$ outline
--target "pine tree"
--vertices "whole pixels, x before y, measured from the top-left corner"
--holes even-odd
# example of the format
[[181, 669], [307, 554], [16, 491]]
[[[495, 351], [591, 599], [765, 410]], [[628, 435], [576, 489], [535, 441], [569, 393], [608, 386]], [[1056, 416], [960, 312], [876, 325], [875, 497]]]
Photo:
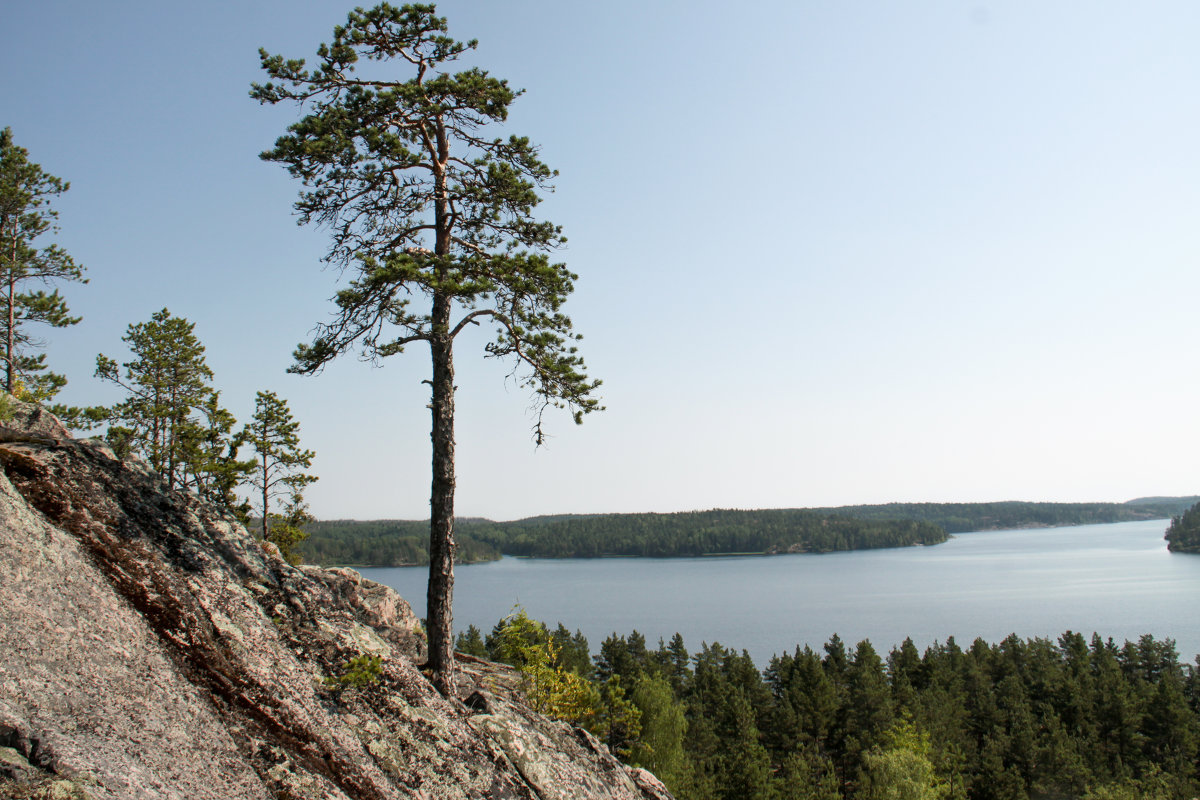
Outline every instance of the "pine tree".
[[[534, 441], [543, 440], [542, 414], [549, 407], [570, 408], [576, 422], [600, 407], [574, 344], [579, 337], [561, 308], [577, 277], [546, 255], [565, 241], [556, 225], [533, 218], [533, 210], [554, 174], [538, 157], [537, 149], [526, 137], [495, 138], [490, 130], [504, 121], [518, 92], [478, 67], [452, 73], [448, 67], [477, 43], [453, 40], [432, 5], [383, 5], [368, 10], [356, 9], [317, 53], [320, 65], [308, 71], [303, 62], [260, 51], [262, 67], [273, 82], [253, 86], [251, 96], [262, 103], [297, 102], [310, 112], [261, 157], [284, 164], [305, 186], [296, 205], [300, 222], [326, 226], [333, 235], [326, 261], [353, 275], [347, 287], [337, 292], [334, 320], [319, 327], [313, 343], [299, 346], [293, 371], [313, 375], [338, 355], [357, 349], [369, 361], [389, 357], [420, 341], [428, 345], [431, 361], [432, 472], [428, 608], [429, 666], [436, 687], [445, 695], [453, 690], [452, 618], [455, 472], [453, 344], [464, 328], [486, 322], [495, 326], [496, 338], [485, 348], [488, 356], [516, 359], [518, 381], [538, 396]], [[381, 63], [359, 73], [360, 59]], [[408, 71], [408, 78], [396, 73], [394, 63]]]
[[466, 631], [458, 634], [455, 641], [455, 647], [458, 652], [481, 658], [488, 658], [488, 652], [481, 633], [477, 627], [471, 624]]
[[261, 534], [264, 541], [271, 541], [270, 526], [272, 521], [271, 506], [272, 500], [289, 495], [293, 497], [293, 506], [297, 503], [305, 487], [319, 478], [301, 471], [309, 468], [315, 455], [313, 451], [300, 449], [298, 430], [299, 422], [294, 419], [286, 401], [280, 398], [272, 391], [257, 392], [254, 416], [238, 436], [238, 442], [249, 445], [254, 451], [253, 468], [246, 482], [254, 489], [254, 500], [252, 504], [261, 516]]
[[26, 398], [41, 402], [52, 397], [67, 383], [65, 376], [48, 371], [44, 355], [29, 352], [43, 344], [29, 332], [30, 325], [39, 324], [60, 328], [77, 324], [81, 318], [71, 316], [65, 301], [56, 290], [26, 289], [29, 284], [49, 285], [62, 281], [86, 283], [83, 274], [84, 268], [59, 246], [52, 244], [39, 248], [34, 241], [45, 235], [57, 232], [57, 211], [50, 207], [51, 201], [69, 189], [69, 183], [45, 172], [39, 164], [28, 161], [28, 151], [14, 144], [11, 128], [5, 128], [0, 134], [0, 275], [3, 304], [0, 310], [0, 355], [5, 363], [4, 388], [10, 393], [22, 390]]
[[169, 488], [190, 489], [205, 498], [228, 506], [246, 466], [236, 460], [237, 444], [230, 432], [236, 420], [219, 405], [219, 395], [211, 388], [212, 372], [205, 362], [203, 346], [194, 334], [194, 324], [183, 318], [173, 316], [165, 308], [154, 314], [149, 322], [131, 324], [122, 340], [129, 346], [133, 360], [120, 364], [102, 354], [97, 357], [96, 377], [121, 385], [127, 392], [127, 398], [104, 412], [110, 424], [106, 437], [119, 456], [136, 455], [144, 459]]
[[656, 676], [648, 676], [641, 679], [634, 688], [631, 699], [640, 713], [641, 733], [632, 750], [632, 762], [651, 771], [670, 788], [674, 790], [683, 785], [687, 770], [687, 764], [683, 749], [687, 726], [683, 706], [676, 697], [667, 679]]
[[231, 433], [237, 420], [228, 410], [220, 406], [220, 393], [212, 390], [198, 410], [202, 418], [200, 424], [185, 426], [182, 450], [185, 455], [184, 484], [195, 490], [201, 498], [231, 510], [245, 523], [249, 517], [249, 505], [238, 500], [236, 490], [256, 462], [238, 460], [239, 440]]
[[264, 520], [264, 526], [268, 531], [265, 540], [275, 544], [284, 559], [294, 565], [300, 563], [301, 557], [296, 548], [302, 541], [308, 538], [308, 533], [304, 530], [304, 526], [315, 521], [309, 512], [300, 489], [294, 487], [281, 512], [270, 513], [269, 520]]

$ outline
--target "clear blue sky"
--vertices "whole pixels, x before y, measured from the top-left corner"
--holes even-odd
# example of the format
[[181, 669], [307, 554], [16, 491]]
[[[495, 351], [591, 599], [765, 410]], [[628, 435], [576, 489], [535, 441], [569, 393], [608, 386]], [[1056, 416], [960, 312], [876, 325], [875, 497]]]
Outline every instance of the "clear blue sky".
[[[458, 513], [504, 519], [543, 513], [790, 507], [895, 501], [1106, 500], [1200, 491], [1196, 309], [1200, 286], [1200, 3], [1180, 2], [839, 3], [831, 2], [455, 2], [438, 4], [456, 38], [480, 40], [475, 62], [524, 89], [506, 131], [532, 137], [561, 176], [542, 210], [571, 240], [560, 256], [581, 276], [568, 307], [609, 410], [576, 428], [565, 415], [552, 421], [550, 446], [536, 451], [530, 440], [529, 397], [505, 382], [506, 366], [481, 360], [482, 337], [458, 344]], [[308, 496], [318, 517], [420, 518], [428, 514], [427, 353], [414, 348], [377, 370], [349, 358], [314, 379], [284, 374], [292, 351], [330, 311], [336, 276], [320, 268], [326, 235], [296, 226], [291, 211], [297, 188], [280, 166], [257, 160], [298, 112], [257, 106], [246, 91], [260, 76], [256, 48], [309, 59], [350, 7], [330, 0], [182, 3], [47, 0], [7, 4], [0, 29], [0, 121], [43, 167], [73, 184], [60, 203], [61, 243], [88, 268], [91, 284], [64, 289], [82, 324], [47, 334], [50, 362], [70, 377], [67, 402], [109, 403], [118, 397], [91, 377], [97, 352], [124, 361], [123, 331], [163, 306], [195, 322], [226, 404], [244, 421], [260, 388], [288, 398], [321, 477]]]

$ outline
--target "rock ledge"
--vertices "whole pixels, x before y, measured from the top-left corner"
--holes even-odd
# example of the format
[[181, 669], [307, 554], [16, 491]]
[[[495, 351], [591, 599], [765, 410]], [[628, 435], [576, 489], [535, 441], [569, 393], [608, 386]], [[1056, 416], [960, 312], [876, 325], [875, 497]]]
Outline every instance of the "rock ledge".
[[[262, 549], [236, 521], [184, 492], [167, 492], [142, 464], [119, 461], [96, 440], [73, 440], [54, 418], [34, 406], [15, 404], [16, 416], [0, 424], [0, 797], [174, 800], [447, 798], [669, 800], [670, 795], [651, 774], [623, 766], [587, 732], [537, 715], [521, 701], [511, 669], [464, 658], [460, 699], [443, 699], [417, 668], [425, 647], [418, 621], [402, 597], [350, 570], [295, 568]], [[360, 689], [329, 686], [348, 660], [364, 653], [383, 657], [380, 681]]]

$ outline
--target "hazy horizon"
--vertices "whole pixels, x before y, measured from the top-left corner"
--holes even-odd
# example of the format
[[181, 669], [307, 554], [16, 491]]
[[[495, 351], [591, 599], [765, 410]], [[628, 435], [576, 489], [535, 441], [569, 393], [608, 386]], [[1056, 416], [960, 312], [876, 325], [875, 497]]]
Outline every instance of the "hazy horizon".
[[[482, 329], [457, 343], [458, 516], [506, 520], [563, 513], [629, 513], [706, 508], [796, 508], [904, 502], [987, 502], [998, 496], [1046, 502], [1197, 493], [1195, 298], [1200, 296], [1200, 104], [1195, 91], [1200, 6], [1192, 3], [918, 4], [873, 7], [804, 2], [575, 4], [528, 0], [504, 3], [439, 2], [454, 38], [480, 40], [470, 60], [525, 91], [498, 135], [528, 135], [560, 177], [539, 211], [570, 239], [556, 257], [581, 276], [565, 309], [585, 338], [580, 347], [608, 410], [576, 428], [566, 414], [548, 417], [552, 440], [538, 451], [530, 439], [529, 397], [507, 379], [509, 365], [482, 359]], [[125, 362], [122, 335], [163, 307], [194, 322], [224, 404], [244, 423], [261, 388], [288, 399], [320, 479], [306, 495], [317, 518], [420, 519], [429, 513], [428, 353], [416, 347], [375, 369], [347, 356], [317, 377], [286, 375], [292, 352], [331, 311], [338, 276], [321, 268], [326, 232], [297, 226], [291, 210], [299, 186], [278, 166], [257, 159], [300, 113], [293, 107], [260, 107], [247, 96], [251, 82], [263, 80], [257, 49], [310, 60], [355, 3], [215, 0], [203, 6], [52, 0], [13, 4], [0, 35], [0, 121], [35, 161], [73, 186], [59, 201], [60, 244], [88, 269], [89, 285], [61, 287], [81, 325], [44, 334], [48, 363], [72, 381], [60, 399], [71, 404], [113, 403], [120, 395], [91, 377], [98, 352]]]

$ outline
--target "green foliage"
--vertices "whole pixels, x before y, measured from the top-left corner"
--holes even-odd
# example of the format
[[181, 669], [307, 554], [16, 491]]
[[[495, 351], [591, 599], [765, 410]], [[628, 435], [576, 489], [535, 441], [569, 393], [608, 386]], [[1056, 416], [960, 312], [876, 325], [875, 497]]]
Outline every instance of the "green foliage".
[[[711, 511], [665, 514], [599, 515], [586, 517], [540, 518], [501, 523], [472, 518], [455, 520], [459, 563], [498, 559], [501, 552], [517, 556], [546, 557], [596, 557], [608, 555], [651, 556], [696, 556], [722, 553], [815, 552], [938, 543], [945, 540], [944, 532], [928, 524], [903, 521], [862, 521], [828, 517], [805, 511]], [[421, 539], [428, 535], [429, 522], [385, 520], [368, 522], [324, 521], [310, 527], [313, 537], [305, 546], [305, 554], [313, 563], [395, 566], [428, 562]]]
[[[305, 527], [310, 537], [299, 546], [306, 562], [325, 566], [338, 565], [363, 566], [405, 566], [429, 564], [429, 521], [381, 520], [375, 521], [331, 520], [313, 522]], [[473, 563], [500, 559], [500, 553], [492, 546], [479, 541], [470, 534], [474, 526], [456, 521], [456, 563]]]
[[543, 624], [530, 619], [523, 609], [519, 609], [499, 624], [493, 648], [495, 658], [517, 667], [523, 678], [523, 688], [532, 707], [543, 714], [574, 723], [581, 723], [595, 715], [599, 698], [596, 691], [584, 678], [564, 668], [559, 658], [560, 649]]
[[201, 497], [232, 511], [244, 522], [247, 512], [245, 504], [239, 503], [235, 491], [249, 470], [252, 462], [237, 460], [239, 444], [231, 432], [237, 421], [229, 411], [220, 406], [220, 392], [209, 391], [196, 411], [198, 423], [180, 426], [181, 449], [187, 464], [182, 483], [193, 490]]
[[96, 376], [121, 386], [128, 393], [125, 399], [103, 413], [110, 424], [106, 438], [120, 457], [135, 455], [143, 458], [169, 488], [191, 489], [201, 497], [233, 510], [237, 501], [233, 491], [253, 464], [237, 460], [238, 442], [231, 432], [236, 421], [228, 411], [220, 407], [218, 394], [210, 385], [213, 376], [204, 359], [204, 348], [194, 333], [194, 323], [173, 315], [164, 307], [147, 322], [130, 325], [124, 338], [133, 358], [122, 365], [102, 354], [97, 357]]
[[558, 663], [565, 669], [585, 678], [589, 678], [592, 674], [592, 664], [588, 640], [578, 629], [573, 635], [561, 622], [557, 627], [550, 635], [558, 651], [557, 658]]
[[[918, 653], [909, 641], [881, 660], [866, 641], [849, 650], [835, 635], [819, 654], [806, 647], [775, 658], [761, 675], [747, 658], [717, 645], [704, 645], [692, 660], [694, 670], [676, 683], [665, 681], [685, 710], [684, 769], [672, 787], [679, 798], [797, 798], [954, 798], [994, 800], [1036, 797], [1115, 799], [1130, 797], [1188, 799], [1196, 796], [1200, 704], [1196, 703], [1197, 667], [1179, 665], [1172, 643], [1147, 636], [1121, 646], [1067, 632], [1058, 642], [1010, 637], [995, 645], [978, 640], [965, 652], [952, 639]], [[613, 636], [598, 663], [598, 673], [609, 671], [623, 681], [622, 664], [638, 664], [629, 637]], [[662, 646], [646, 660], [640, 681], [664, 677], [667, 648]], [[635, 742], [629, 757], [642, 752]]]
[[[293, 548], [307, 536], [299, 527], [314, 520], [306, 511], [302, 498], [303, 490], [318, 478], [301, 471], [309, 468], [315, 455], [314, 451], [301, 449], [299, 443], [299, 424], [293, 417], [286, 401], [270, 391], [258, 391], [253, 418], [236, 437], [235, 445], [250, 445], [255, 455], [246, 480], [252, 490], [250, 505], [258, 511], [262, 526], [262, 539], [275, 542], [288, 559], [299, 558], [298, 554], [293, 555]], [[282, 515], [271, 513], [272, 501], [289, 494], [292, 500]], [[271, 527], [284, 525], [288, 529], [272, 533]]]
[[[478, 67], [454, 72], [454, 61], [477, 45], [455, 41], [432, 5], [381, 5], [353, 11], [317, 51], [318, 67], [260, 50], [261, 65], [271, 81], [251, 86], [251, 96], [264, 105], [295, 101], [306, 113], [260, 157], [282, 164], [303, 186], [295, 206], [301, 224], [319, 224], [332, 234], [326, 260], [349, 279], [335, 295], [334, 320], [318, 326], [313, 342], [297, 346], [292, 372], [315, 374], [340, 355], [354, 351], [372, 362], [401, 353], [409, 343], [426, 343], [430, 358], [432, 461], [429, 589], [428, 593], [429, 663], [435, 685], [445, 694], [453, 693], [451, 589], [453, 572], [454, 462], [454, 341], [463, 330], [486, 323], [495, 331], [485, 355], [515, 361], [514, 380], [535, 395], [534, 440], [543, 441], [542, 417], [547, 408], [568, 408], [576, 422], [601, 407], [576, 346], [579, 336], [561, 309], [577, 278], [563, 264], [551, 262], [547, 254], [565, 242], [558, 227], [532, 214], [553, 175], [527, 137], [495, 135], [519, 93]], [[384, 62], [388, 68], [359, 70], [363, 62]]]
[[[593, 660], [594, 713], [579, 720], [624, 761], [652, 769], [680, 800], [862, 800], [884, 798], [934, 798], [950, 800], [1022, 800], [1045, 798], [1188, 800], [1200, 794], [1200, 665], [1180, 665], [1173, 642], [1147, 636], [1121, 645], [1068, 632], [1057, 640], [1008, 638], [995, 645], [978, 639], [965, 651], [952, 638], [919, 652], [909, 639], [881, 659], [867, 640], [850, 649], [835, 634], [820, 654], [807, 647], [774, 658], [761, 673], [748, 656], [712, 643], [690, 657], [678, 634], [650, 651], [640, 633], [607, 636]], [[519, 614], [499, 621], [487, 641], [489, 656], [516, 664], [549, 663], [542, 648], [553, 638], [545, 626]], [[560, 623], [556, 632], [561, 642], [567, 629]]]
[[455, 648], [458, 652], [480, 658], [487, 658], [489, 654], [480, 630], [471, 623], [466, 632], [460, 632], [455, 641]]
[[649, 556], [653, 557], [798, 552], [824, 552], [945, 542], [946, 533], [931, 524], [911, 521], [864, 521], [799, 510], [713, 510], [667, 514], [616, 514], [527, 519], [515, 522], [473, 526], [470, 533], [510, 555], [541, 557]]
[[1173, 552], [1185, 552], [1200, 553], [1200, 502], [1186, 510], [1178, 516], [1173, 517], [1170, 525], [1165, 535], [1168, 545], [1168, 549]]
[[15, 415], [15, 398], [7, 392], [0, 393], [0, 422], [6, 422], [12, 420]]
[[[717, 510], [663, 514], [613, 514], [543, 517], [507, 522], [472, 519], [456, 520], [455, 527], [464, 546], [459, 555], [460, 563], [496, 559], [501, 554], [549, 558], [565, 557], [638, 556], [662, 557], [799, 552], [823, 552], [942, 543], [947, 532], [1038, 525], [1060, 525], [1168, 517], [1185, 498], [1152, 498], [1125, 504], [988, 503], [976, 504], [897, 504], [818, 509], [750, 510]], [[314, 563], [389, 566], [427, 562], [421, 542], [429, 523], [385, 521], [366, 522], [332, 521], [316, 525], [305, 553]], [[1199, 513], [1189, 523], [1200, 531]]]
[[51, 207], [52, 200], [68, 190], [69, 184], [43, 170], [39, 165], [28, 160], [28, 152], [14, 143], [11, 128], [0, 130], [0, 298], [0, 355], [5, 365], [5, 390], [16, 395], [19, 380], [29, 401], [42, 402], [52, 398], [66, 383], [66, 378], [49, 371], [44, 355], [30, 352], [43, 344], [28, 331], [31, 325], [41, 325], [60, 328], [77, 324], [81, 318], [71, 316], [65, 301], [57, 291], [26, 288], [31, 282], [44, 286], [63, 281], [85, 283], [84, 268], [55, 243], [40, 248], [35, 242], [43, 236], [57, 232], [57, 211]]
[[1181, 796], [1177, 783], [1157, 768], [1151, 768], [1141, 779], [1129, 778], [1119, 782], [1093, 787], [1084, 794], [1082, 800], [1173, 800]]
[[[320, 327], [316, 340], [296, 350], [296, 371], [313, 373], [339, 354], [357, 346], [370, 359], [398, 354], [410, 342], [453, 338], [467, 323], [495, 322], [498, 333], [487, 354], [514, 357], [530, 371], [520, 382], [534, 389], [544, 404], [571, 406], [577, 419], [599, 407], [572, 342], [580, 338], [559, 310], [577, 277], [543, 254], [565, 242], [558, 227], [531, 216], [554, 173], [537, 158], [537, 149], [526, 137], [492, 138], [485, 130], [504, 121], [519, 92], [477, 67], [454, 73], [448, 67], [477, 43], [455, 41], [431, 4], [394, 7], [385, 3], [368, 10], [356, 9], [317, 52], [320, 67], [307, 71], [304, 60], [288, 60], [260, 49], [261, 66], [272, 81], [252, 86], [251, 97], [264, 104], [295, 101], [310, 109], [262, 158], [282, 164], [305, 185], [295, 206], [302, 222], [328, 226], [333, 237], [326, 261], [355, 270], [353, 279], [336, 295], [337, 321]], [[414, 74], [407, 80], [358, 72], [362, 58], [411, 64]], [[442, 302], [462, 307], [466, 315], [455, 323], [440, 315]], [[411, 307], [412, 297], [427, 297], [432, 304], [425, 313]]]
[[630, 699], [639, 712], [640, 734], [631, 749], [630, 762], [650, 770], [671, 789], [684, 786], [688, 775], [688, 766], [683, 747], [687, 726], [683, 703], [676, 696], [669, 681], [662, 676], [652, 675], [637, 681]]
[[282, 513], [271, 513], [268, 520], [266, 540], [276, 545], [285, 560], [294, 565], [301, 563], [302, 557], [296, 547], [309, 536], [304, 527], [313, 521], [300, 490], [294, 489]]
[[932, 750], [928, 734], [919, 731], [909, 718], [904, 718], [889, 730], [882, 743], [874, 747], [863, 756], [863, 797], [869, 800], [941, 800], [949, 795], [950, 788], [947, 782], [938, 776], [932, 757]]
[[1125, 503], [1040, 503], [1015, 501], [984, 503], [898, 503], [813, 509], [818, 512], [866, 520], [909, 520], [929, 522], [951, 533], [992, 530], [1106, 523], [1167, 518], [1178, 513], [1198, 498], [1145, 498]]
[[382, 677], [382, 656], [367, 654], [361, 654], [346, 661], [342, 666], [339, 675], [326, 677], [324, 681], [325, 686], [332, 689], [339, 690], [351, 688], [356, 689], [364, 689], [378, 683]]
[[637, 705], [630, 699], [619, 675], [614, 674], [600, 684], [599, 701], [597, 711], [587, 726], [619, 759], [629, 762], [639, 744], [641, 731], [641, 712]]

